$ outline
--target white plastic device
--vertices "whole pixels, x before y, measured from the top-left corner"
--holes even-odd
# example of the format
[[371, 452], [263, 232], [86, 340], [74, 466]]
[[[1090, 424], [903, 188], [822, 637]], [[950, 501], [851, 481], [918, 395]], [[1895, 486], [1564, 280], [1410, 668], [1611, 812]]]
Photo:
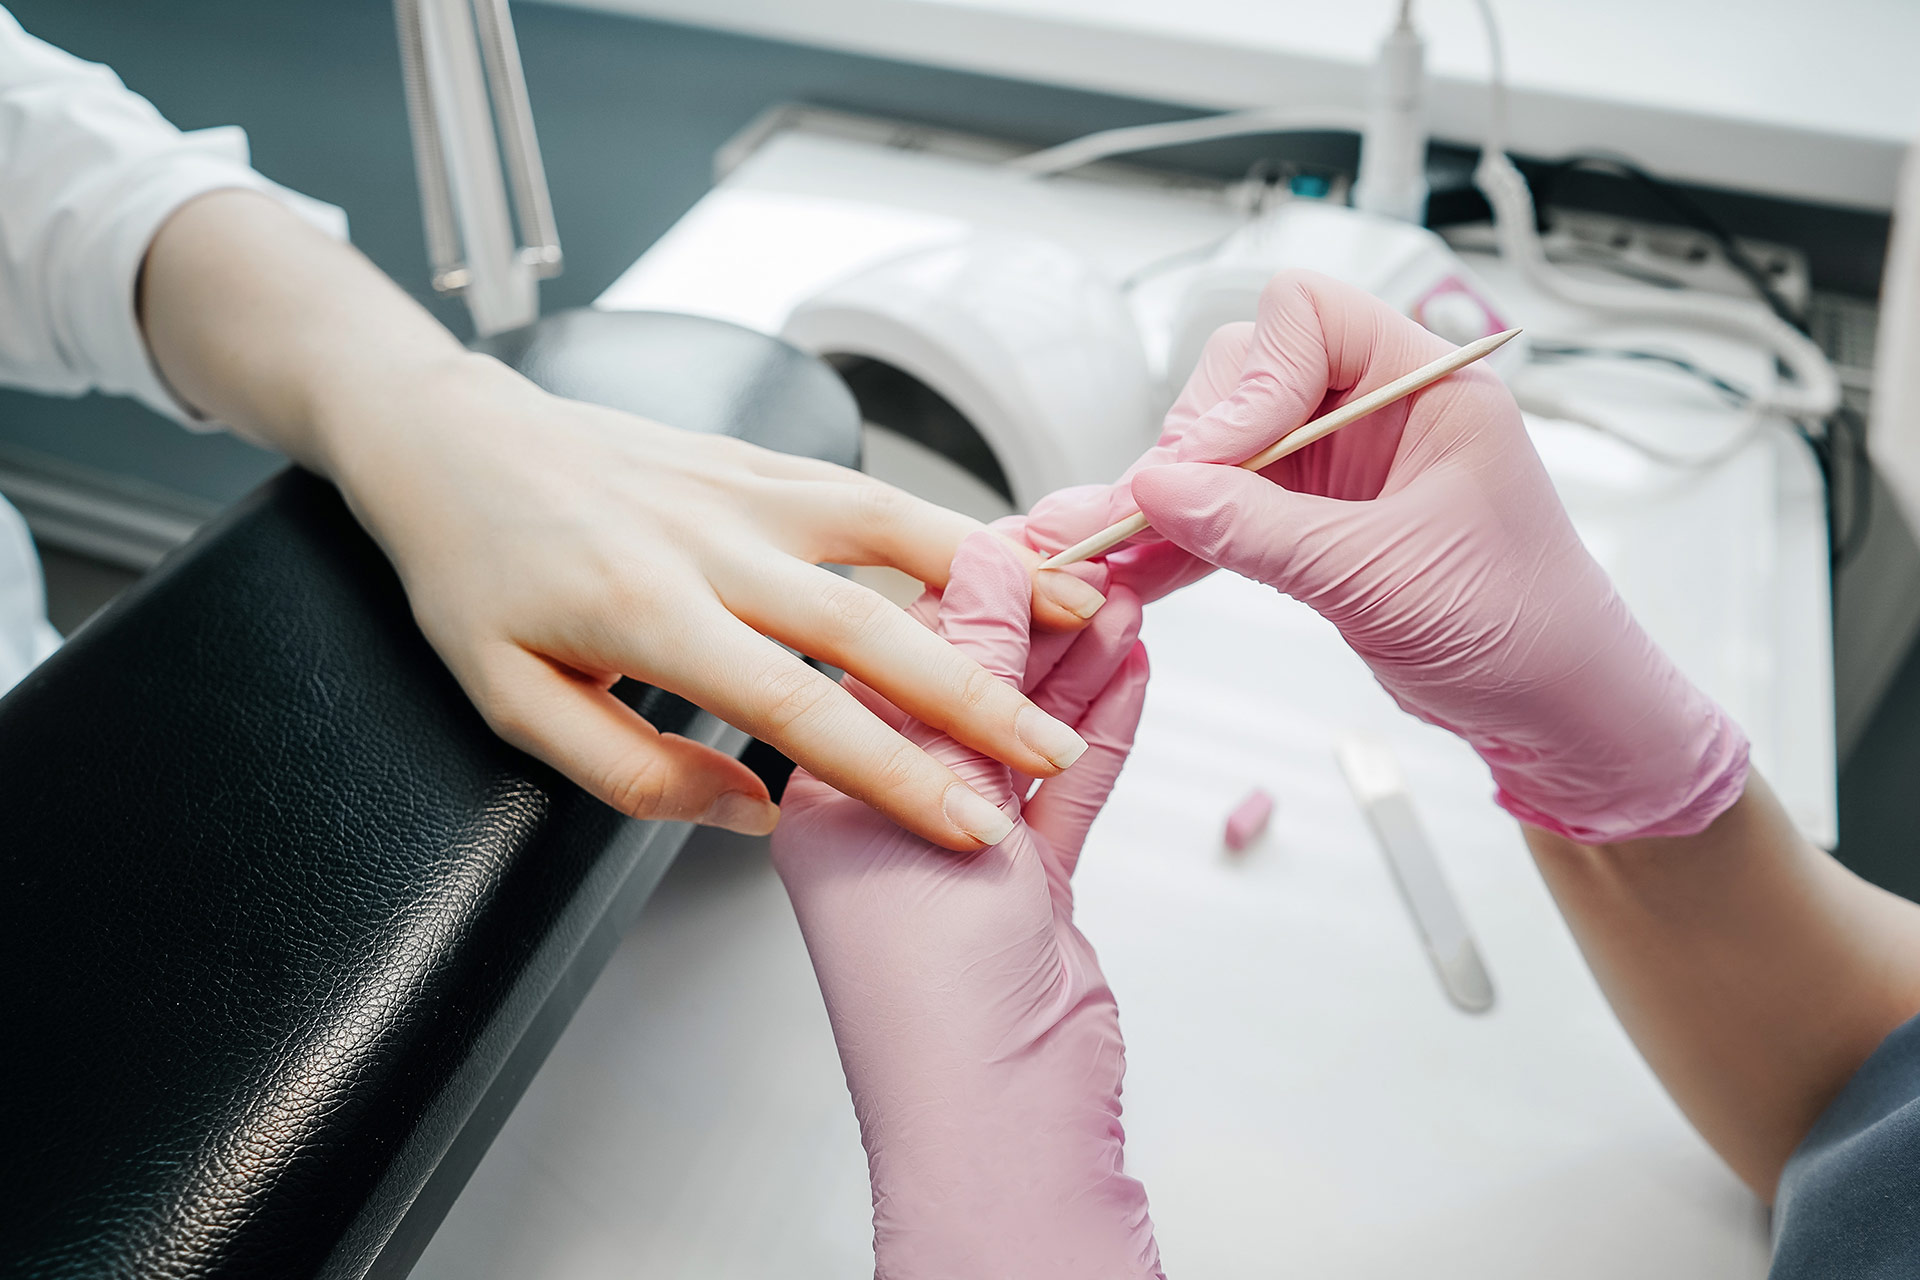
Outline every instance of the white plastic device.
[[[1460, 345], [1514, 327], [1487, 288], [1436, 233], [1410, 223], [1311, 200], [1291, 200], [1253, 221], [1229, 237], [1192, 278], [1177, 309], [1166, 374], [1169, 385], [1176, 390], [1194, 367], [1206, 340], [1221, 325], [1255, 318], [1261, 291], [1278, 271], [1295, 267], [1318, 271], [1375, 294], [1448, 341]], [[1489, 358], [1489, 365], [1505, 375], [1527, 363], [1524, 335]]]
[[[1771, 350], [1792, 375], [1754, 394], [1753, 409], [1804, 419], [1826, 419], [1839, 405], [1840, 387], [1833, 368], [1817, 345], [1766, 309], [1750, 301], [1594, 282], [1569, 276], [1548, 263], [1535, 224], [1535, 212], [1527, 183], [1505, 153], [1507, 112], [1504, 61], [1492, 0], [1475, 0], [1486, 30], [1489, 58], [1489, 121], [1474, 180], [1492, 207], [1497, 241], [1503, 256], [1518, 267], [1530, 286], [1552, 299], [1601, 315], [1678, 324], [1733, 336]], [[1421, 41], [1411, 22], [1411, 0], [1401, 0], [1396, 22], [1380, 48], [1355, 197], [1360, 207], [1397, 218], [1409, 218], [1416, 199], [1424, 203], [1422, 97], [1424, 71]], [[1032, 174], [1055, 174], [1096, 159], [1181, 142], [1305, 127], [1302, 122], [1321, 114], [1311, 109], [1287, 108], [1228, 113], [1199, 120], [1117, 130], [1047, 149], [1014, 162], [1012, 167]]]
[[1382, 738], [1349, 731], [1336, 740], [1335, 756], [1381, 847], [1428, 956], [1448, 998], [1466, 1013], [1485, 1013], [1494, 1006], [1495, 994], [1491, 979], [1461, 909], [1420, 821], [1393, 750]]
[[1118, 287], [1081, 256], [1044, 238], [982, 233], [907, 253], [843, 278], [799, 305], [785, 323], [781, 336], [816, 355], [867, 357], [898, 368], [941, 395], [972, 424], [998, 459], [1021, 507], [1064, 485], [1110, 481], [1152, 443], [1158, 428], [1156, 401], [1135, 319]]

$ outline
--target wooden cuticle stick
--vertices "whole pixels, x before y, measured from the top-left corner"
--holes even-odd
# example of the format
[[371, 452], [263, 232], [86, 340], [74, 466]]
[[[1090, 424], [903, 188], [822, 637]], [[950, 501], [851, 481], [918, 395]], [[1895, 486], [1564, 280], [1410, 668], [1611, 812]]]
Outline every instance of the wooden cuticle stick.
[[[1255, 472], [1366, 416], [1392, 404], [1489, 355], [1521, 332], [1517, 327], [1466, 344], [1294, 430], [1264, 450], [1237, 465]], [[1042, 569], [1062, 568], [1104, 553], [1150, 527], [1145, 515], [1137, 513], [1051, 556], [1038, 566]]]

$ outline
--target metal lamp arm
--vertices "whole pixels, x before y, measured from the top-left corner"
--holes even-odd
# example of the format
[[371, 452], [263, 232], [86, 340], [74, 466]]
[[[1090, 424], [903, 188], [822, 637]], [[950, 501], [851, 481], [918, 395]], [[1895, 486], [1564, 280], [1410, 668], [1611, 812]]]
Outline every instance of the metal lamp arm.
[[436, 291], [462, 294], [482, 337], [530, 322], [538, 315], [537, 280], [559, 274], [562, 256], [507, 0], [395, 0], [395, 14], [426, 240]]

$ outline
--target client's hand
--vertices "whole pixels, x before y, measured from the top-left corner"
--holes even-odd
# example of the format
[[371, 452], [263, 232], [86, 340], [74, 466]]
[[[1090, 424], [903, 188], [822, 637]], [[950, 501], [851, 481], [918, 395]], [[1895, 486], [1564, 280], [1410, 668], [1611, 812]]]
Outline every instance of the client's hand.
[[1125, 1060], [1115, 1004], [1089, 944], [1072, 924], [1071, 876], [1083, 842], [1124, 764], [1140, 714], [1147, 676], [1137, 596], [1117, 588], [1086, 631], [1029, 639], [1029, 575], [1025, 560], [994, 533], [978, 533], [964, 541], [945, 593], [916, 607], [947, 640], [1079, 732], [1090, 746], [1079, 762], [1026, 798], [1029, 780], [909, 718], [854, 681], [848, 687], [885, 719], [1017, 819], [1003, 842], [971, 855], [947, 854], [800, 771], [790, 784], [772, 850], [814, 960], [870, 1159], [878, 1277], [1124, 1278], [1161, 1274], [1143, 1187], [1122, 1172], [1121, 1087]]
[[[498, 732], [634, 816], [695, 819], [753, 833], [770, 831], [777, 816], [760, 781], [732, 757], [682, 738], [659, 734], [607, 692], [617, 676], [633, 675], [676, 692], [774, 745], [838, 787], [949, 848], [975, 849], [997, 837], [991, 807], [778, 642], [851, 671], [958, 739], [1036, 775], [1056, 773], [1079, 753], [1078, 739], [880, 596], [815, 563], [893, 564], [937, 585], [961, 539], [979, 524], [848, 470], [549, 396], [494, 363], [471, 356], [462, 378], [443, 390], [437, 419], [462, 429], [458, 446], [435, 440], [427, 412], [412, 418], [410, 435], [380, 443], [381, 470], [349, 470], [348, 498], [400, 567], [421, 627]], [[1084, 584], [1050, 572], [1041, 578], [1082, 591], [1090, 613], [1100, 596]], [[1056, 604], [1050, 617], [1084, 625]]]
[[[761, 780], [730, 755], [656, 729], [609, 692], [626, 675], [686, 697], [945, 847], [973, 850], [1001, 838], [1005, 822], [996, 809], [783, 646], [853, 672], [915, 715], [1011, 766], [1050, 777], [1083, 749], [1076, 736], [872, 592], [819, 567], [821, 562], [893, 566], [938, 587], [961, 540], [980, 524], [846, 469], [549, 395], [498, 361], [471, 354], [368, 262], [255, 192], [219, 190], [180, 207], [155, 237], [140, 278], [140, 317], [156, 366], [183, 401], [328, 475], [398, 569], [419, 625], [492, 728], [610, 804], [635, 817], [700, 821], [758, 834], [778, 818]], [[1038, 573], [1033, 608], [1042, 625], [1074, 630], [1101, 606], [1099, 591], [1069, 574]]]
[[1198, 567], [1184, 555], [1259, 579], [1306, 603], [1333, 622], [1402, 707], [1465, 738], [1491, 766], [1504, 805], [1522, 820], [1585, 843], [1699, 832], [1740, 796], [1747, 773], [1746, 741], [1735, 723], [1693, 686], [1643, 632], [1576, 535], [1529, 440], [1516, 405], [1496, 376], [1482, 365], [1463, 370], [1255, 474], [1229, 466], [1333, 407], [1434, 359], [1447, 344], [1376, 299], [1319, 275], [1295, 272], [1278, 275], [1263, 294], [1257, 325], [1231, 326], [1215, 336], [1157, 447], [1114, 490], [1083, 492], [1043, 506], [1027, 524], [1028, 540], [1048, 550], [1069, 544], [1137, 505], [1160, 538], [1109, 557], [1113, 581], [1154, 586], [1190, 579]]

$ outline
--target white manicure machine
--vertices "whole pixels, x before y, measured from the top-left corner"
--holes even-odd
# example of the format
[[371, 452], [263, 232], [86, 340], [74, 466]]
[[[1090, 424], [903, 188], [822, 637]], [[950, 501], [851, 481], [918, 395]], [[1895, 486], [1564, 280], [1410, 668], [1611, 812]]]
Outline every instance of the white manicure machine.
[[[670, 306], [746, 321], [838, 362], [870, 360], [905, 373], [952, 406], [989, 449], [1017, 506], [1064, 485], [1108, 481], [1149, 444], [1209, 335], [1223, 323], [1254, 318], [1261, 289], [1276, 271], [1291, 267], [1316, 269], [1383, 297], [1450, 340], [1461, 343], [1511, 326], [1491, 291], [1433, 231], [1265, 184], [1200, 183], [1108, 165], [1061, 177], [1035, 177], [1005, 166], [1015, 150], [981, 156], [982, 143], [927, 133], [912, 149], [898, 149], [898, 130], [827, 113], [790, 109], [723, 154], [722, 169], [748, 168], [707, 197], [697, 229], [684, 222], [607, 292], [600, 306]], [[697, 249], [673, 241], [694, 234], [733, 261], [691, 279], [653, 265]], [[764, 232], [770, 215], [783, 225], [782, 243], [770, 245]], [[1508, 349], [1495, 367], [1524, 364], [1525, 349]], [[884, 199], [857, 199], [865, 178]]]

